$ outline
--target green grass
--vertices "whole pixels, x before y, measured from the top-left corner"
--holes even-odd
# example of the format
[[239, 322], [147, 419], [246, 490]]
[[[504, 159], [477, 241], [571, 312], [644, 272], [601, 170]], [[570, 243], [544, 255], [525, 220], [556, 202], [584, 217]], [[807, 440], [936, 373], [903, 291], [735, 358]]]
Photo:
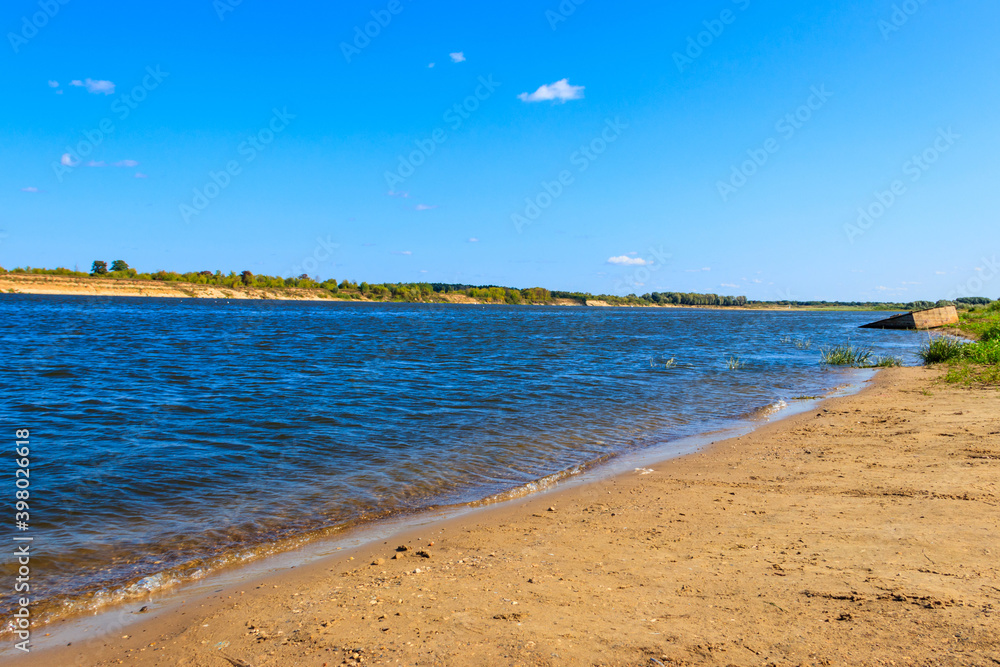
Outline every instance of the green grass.
[[960, 314], [960, 328], [963, 332], [976, 338], [976, 342], [963, 342], [951, 338], [939, 337], [931, 340], [922, 348], [920, 355], [926, 364], [946, 363], [950, 367], [944, 378], [945, 382], [969, 385], [977, 385], [1000, 386], [1000, 302], [995, 302], [988, 307]]
[[823, 362], [829, 365], [843, 366], [864, 367], [869, 366], [872, 358], [873, 352], [871, 348], [856, 346], [849, 343], [822, 349], [822, 358]]
[[976, 385], [985, 385], [1000, 386], [1000, 366], [996, 365], [986, 366], [977, 365], [969, 362], [953, 364], [944, 378], [945, 382], [961, 384], [969, 386]]
[[731, 356], [727, 361], [727, 366], [728, 370], [739, 370], [743, 369], [747, 366], [747, 362], [738, 357]]
[[968, 344], [952, 338], [942, 336], [931, 339], [926, 345], [922, 347], [918, 353], [925, 364], [929, 364], [940, 363], [960, 359], [963, 355], [963, 348]]
[[876, 357], [872, 363], [867, 367], [874, 368], [902, 367], [903, 363], [901, 359], [894, 356], [885, 355]]

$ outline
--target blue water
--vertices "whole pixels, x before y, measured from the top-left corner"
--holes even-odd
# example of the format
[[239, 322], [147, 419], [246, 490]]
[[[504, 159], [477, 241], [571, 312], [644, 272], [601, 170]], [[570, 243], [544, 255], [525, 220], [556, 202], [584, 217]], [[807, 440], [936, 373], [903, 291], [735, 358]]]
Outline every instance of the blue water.
[[[926, 334], [857, 329], [882, 313], [806, 313], [691, 310], [211, 301], [2, 295], [0, 299], [0, 419], [13, 446], [15, 428], [30, 428], [32, 445], [31, 514], [37, 593], [56, 611], [87, 608], [200, 574], [220, 564], [265, 553], [277, 544], [386, 514], [484, 498], [602, 458], [723, 427], [760, 409], [827, 392], [847, 381], [846, 371], [822, 366], [819, 348], [850, 341], [915, 362], [914, 353]], [[730, 356], [747, 362], [741, 370], [726, 367]], [[4, 577], [15, 567], [5, 555]]]

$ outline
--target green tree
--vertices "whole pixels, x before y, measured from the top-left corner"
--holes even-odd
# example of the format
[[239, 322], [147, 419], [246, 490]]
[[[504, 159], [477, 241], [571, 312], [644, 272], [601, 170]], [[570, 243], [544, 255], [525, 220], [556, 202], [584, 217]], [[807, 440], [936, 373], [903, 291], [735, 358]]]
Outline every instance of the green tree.
[[106, 275], [108, 272], [108, 267], [106, 262], [98, 260], [93, 262], [91, 271], [91, 275]]
[[249, 286], [254, 283], [254, 274], [251, 272], [246, 270], [241, 273], [241, 279], [244, 285]]
[[112, 272], [127, 272], [131, 267], [123, 260], [114, 260], [111, 265], [110, 270]]

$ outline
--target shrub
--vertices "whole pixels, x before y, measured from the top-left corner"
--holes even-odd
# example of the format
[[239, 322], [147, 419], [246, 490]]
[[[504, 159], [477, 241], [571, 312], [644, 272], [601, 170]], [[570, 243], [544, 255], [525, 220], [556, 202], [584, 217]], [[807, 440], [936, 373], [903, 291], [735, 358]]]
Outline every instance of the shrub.
[[899, 367], [903, 365], [902, 360], [897, 357], [886, 355], [876, 357], [874, 361], [869, 366], [873, 368], [878, 368]]
[[980, 339], [983, 342], [987, 342], [1000, 341], [1000, 324], [993, 324], [982, 333]]

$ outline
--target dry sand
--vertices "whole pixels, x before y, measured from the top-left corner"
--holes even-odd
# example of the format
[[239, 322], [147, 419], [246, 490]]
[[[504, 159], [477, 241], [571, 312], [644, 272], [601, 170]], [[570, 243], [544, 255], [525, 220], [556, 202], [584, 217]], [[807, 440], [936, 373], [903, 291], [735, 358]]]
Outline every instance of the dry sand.
[[[243, 666], [372, 664], [411, 665], [991, 665], [1000, 664], [1000, 537], [1000, 392], [942, 385], [933, 370], [910, 368], [884, 371], [859, 395], [825, 401], [817, 410], [766, 425], [749, 436], [718, 443], [701, 453], [656, 465], [652, 474], [633, 473], [508, 504], [351, 552], [354, 559], [333, 558], [196, 599], [109, 636], [15, 660], [26, 665], [168, 665]], [[395, 560], [398, 544], [409, 548]]]
[[82, 278], [62, 276], [8, 274], [0, 276], [0, 293], [49, 295], [176, 298], [296, 300], [320, 300], [319, 290], [292, 289], [278, 290], [258, 288], [233, 288], [211, 285], [145, 280], [126, 280]]

